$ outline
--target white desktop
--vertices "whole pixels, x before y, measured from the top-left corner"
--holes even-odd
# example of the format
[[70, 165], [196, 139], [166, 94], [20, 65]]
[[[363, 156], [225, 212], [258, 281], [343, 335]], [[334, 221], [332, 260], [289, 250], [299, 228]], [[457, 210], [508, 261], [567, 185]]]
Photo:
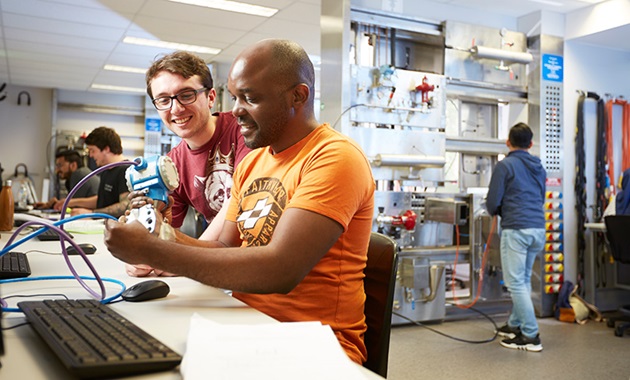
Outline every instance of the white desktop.
[[[165, 277], [160, 279], [168, 283], [172, 290], [166, 298], [136, 303], [124, 302], [113, 303], [110, 307], [183, 356], [186, 351], [186, 342], [192, 315], [196, 314], [213, 322], [230, 325], [238, 324], [249, 325], [273, 324], [277, 321], [231, 297], [222, 290], [203, 285], [195, 281], [182, 277]], [[65, 379], [69, 377], [69, 373], [32, 328], [26, 325], [4, 331], [5, 354], [1, 358], [0, 379]], [[59, 241], [44, 242], [32, 239], [13, 250], [27, 253], [33, 276], [72, 275], [60, 251]], [[127, 287], [147, 279], [130, 277], [125, 272], [123, 263], [113, 257], [107, 250], [103, 242], [103, 235], [92, 226], [89, 231], [71, 230], [77, 243], [93, 243], [97, 248], [96, 253], [88, 256], [100, 276], [121, 280]], [[19, 295], [40, 294], [48, 295], [33, 299], [56, 298], [53, 294], [63, 294], [70, 298], [91, 298], [76, 280], [48, 280], [1, 284], [0, 293], [3, 297]], [[182, 379], [178, 368], [175, 370], [131, 377], [135, 379]], [[2, 326], [6, 328], [25, 322], [23, 313], [3, 313]], [[69, 258], [80, 275], [92, 276], [80, 256], [70, 256]], [[381, 379], [381, 377], [362, 367], [357, 365], [359, 376], [366, 379]], [[105, 282], [108, 297], [120, 291], [119, 285]], [[1, 232], [0, 247], [4, 247], [11, 234], [7, 232]], [[9, 307], [16, 307], [16, 303], [30, 298], [8, 298]], [[91, 281], [87, 283], [98, 291], [96, 282]]]

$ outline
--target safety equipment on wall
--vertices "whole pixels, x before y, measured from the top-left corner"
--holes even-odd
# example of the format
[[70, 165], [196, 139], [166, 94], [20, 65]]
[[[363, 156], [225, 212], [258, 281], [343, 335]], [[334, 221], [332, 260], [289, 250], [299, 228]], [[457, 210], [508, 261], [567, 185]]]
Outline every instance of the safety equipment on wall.
[[5, 90], [6, 86], [6, 83], [3, 83], [0, 87], [0, 101], [2, 101], [6, 98], [7, 94], [4, 90]]

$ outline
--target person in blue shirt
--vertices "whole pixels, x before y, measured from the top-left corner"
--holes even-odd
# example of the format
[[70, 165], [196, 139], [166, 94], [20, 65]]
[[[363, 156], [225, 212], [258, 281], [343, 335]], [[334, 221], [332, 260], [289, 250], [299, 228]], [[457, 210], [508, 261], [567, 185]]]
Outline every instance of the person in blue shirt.
[[615, 214], [620, 215], [630, 215], [630, 190], [628, 186], [630, 182], [630, 169], [626, 169], [622, 174], [620, 181], [620, 189], [616, 195], [615, 204]]
[[545, 224], [544, 209], [546, 172], [539, 159], [528, 152], [533, 144], [532, 140], [533, 134], [529, 126], [520, 122], [510, 129], [508, 139], [506, 143], [510, 151], [508, 155], [495, 166], [490, 183], [485, 207], [491, 215], [501, 216], [501, 242], [500, 247], [503, 278], [511, 296], [513, 308], [506, 324], [497, 330], [497, 334], [506, 338], [501, 341], [501, 345], [508, 348], [537, 352], [542, 351], [542, 347], [533, 305], [531, 298], [531, 277], [534, 260], [544, 247], [545, 239]]

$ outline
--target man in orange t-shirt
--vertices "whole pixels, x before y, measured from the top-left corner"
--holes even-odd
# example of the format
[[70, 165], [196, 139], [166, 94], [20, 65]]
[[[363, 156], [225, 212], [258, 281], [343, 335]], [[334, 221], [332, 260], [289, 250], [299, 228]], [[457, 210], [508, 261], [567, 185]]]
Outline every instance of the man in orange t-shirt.
[[[369, 164], [358, 146], [324, 123], [297, 143], [275, 154], [270, 147], [255, 150], [242, 161], [242, 170], [237, 170], [232, 194], [236, 201], [230, 203], [226, 220], [235, 221], [243, 239], [243, 245], [249, 247], [268, 244], [277, 227], [281, 218], [290, 210], [315, 213], [337, 223], [343, 230], [337, 241], [301, 281], [286, 294], [258, 294], [234, 292], [235, 297], [281, 321], [303, 321], [316, 320], [331, 326], [341, 344], [352, 359], [358, 362], [366, 360], [362, 336], [365, 330], [363, 309], [365, 298], [363, 291], [363, 270], [365, 266], [367, 245], [372, 225], [374, 188]], [[301, 255], [304, 247], [298, 247], [291, 255]], [[310, 234], [311, 240], [320, 238], [314, 229]]]
[[[254, 150], [241, 161], [234, 174], [234, 185], [225, 223], [217, 241], [178, 242], [158, 239], [150, 234], [138, 223], [124, 224], [106, 220], [105, 241], [110, 253], [129, 264], [144, 263], [154, 268], [183, 275], [212, 286], [233, 290], [235, 297], [281, 321], [318, 321], [330, 325], [350, 359], [361, 364], [367, 356], [363, 338], [365, 330], [363, 276], [372, 224], [375, 186], [369, 163], [358, 145], [326, 124], [320, 125], [314, 115], [314, 67], [302, 47], [290, 41], [271, 39], [262, 41], [244, 50], [233, 63], [228, 78], [228, 89], [234, 100], [232, 112], [237, 119], [246, 145]], [[159, 216], [155, 231], [167, 229], [162, 227]]]

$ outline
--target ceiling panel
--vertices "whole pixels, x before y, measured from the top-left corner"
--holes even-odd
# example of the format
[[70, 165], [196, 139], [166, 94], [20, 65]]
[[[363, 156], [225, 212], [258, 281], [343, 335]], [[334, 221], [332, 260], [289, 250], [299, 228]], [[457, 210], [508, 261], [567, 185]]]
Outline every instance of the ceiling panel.
[[164, 20], [166, 24], [161, 27], [164, 31], [170, 30], [169, 22], [174, 21], [186, 22], [190, 24], [209, 25], [213, 25], [220, 28], [225, 28], [245, 30], [251, 30], [262, 23], [267, 19], [263, 17], [218, 10], [183, 4], [175, 3], [164, 0], [149, 0], [137, 15], [142, 15]]
[[7, 13], [2, 13], [2, 19], [4, 28], [13, 28], [33, 31], [37, 31], [50, 34], [80, 36], [93, 39], [110, 40], [118, 40], [120, 35], [124, 33], [127, 27], [107, 27], [103, 26], [86, 24], [85, 22], [72, 22], [35, 17], [27, 15]]
[[321, 6], [319, 2], [316, 4], [311, 4], [304, 2], [297, 2], [299, 3], [294, 3], [279, 11], [274, 17], [274, 19], [289, 20], [319, 26], [319, 23], [321, 11]]
[[126, 14], [114, 12], [107, 8], [98, 9], [82, 6], [83, 1], [64, 2], [41, 0], [3, 0], [1, 3], [2, 9], [2, 13], [27, 15], [38, 18], [64, 21], [82, 23], [89, 25], [93, 25], [115, 27], [127, 27], [133, 14], [131, 13]]
[[[166, 34], [161, 39], [173, 42], [184, 42], [190, 44], [195, 44], [212, 47], [221, 48], [231, 43], [235, 39], [243, 35], [247, 32], [239, 29], [220, 27], [213, 24], [193, 24], [183, 21], [168, 21], [168, 30], [164, 28], [165, 20], [144, 16], [140, 16], [135, 19], [135, 26], [129, 31], [128, 35], [133, 36], [139, 36], [137, 31], [141, 30], [156, 38], [161, 38], [150, 31], [157, 31], [161, 34]], [[143, 36], [148, 38], [148, 35]]]
[[[13, 85], [88, 91], [93, 83], [144, 87], [144, 76], [140, 74], [117, 73], [103, 70], [104, 64], [111, 64], [147, 68], [157, 56], [168, 53], [163, 49], [124, 44], [122, 40], [126, 35], [213, 47], [223, 49], [218, 55], [200, 55], [209, 63], [229, 64], [243, 48], [261, 39], [275, 37], [292, 39], [303, 45], [309, 54], [316, 56], [320, 54], [320, 0], [243, 0], [250, 3], [279, 8], [279, 12], [271, 18], [267, 18], [174, 3], [166, 0], [0, 0], [0, 83], [6, 82]], [[548, 1], [544, 3], [522, 0], [432, 0], [436, 2], [464, 8], [485, 9], [508, 16], [517, 17], [539, 10], [565, 13], [589, 5], [579, 0], [553, 0], [564, 4], [560, 10]], [[630, 29], [624, 27], [617, 30], [625, 36], [617, 41], [617, 37], [607, 33], [593, 35], [583, 39], [585, 43], [601, 44], [611, 40], [621, 49], [630, 49]]]
[[88, 38], [81, 36], [74, 36], [57, 34], [35, 31], [31, 31], [13, 28], [4, 28], [6, 40], [18, 43], [31, 43], [37, 46], [45, 46], [50, 48], [63, 47], [67, 47], [79, 52], [79, 56], [83, 56], [80, 52], [84, 49], [106, 52], [110, 52], [116, 45], [120, 37], [115, 40], [108, 40]]

